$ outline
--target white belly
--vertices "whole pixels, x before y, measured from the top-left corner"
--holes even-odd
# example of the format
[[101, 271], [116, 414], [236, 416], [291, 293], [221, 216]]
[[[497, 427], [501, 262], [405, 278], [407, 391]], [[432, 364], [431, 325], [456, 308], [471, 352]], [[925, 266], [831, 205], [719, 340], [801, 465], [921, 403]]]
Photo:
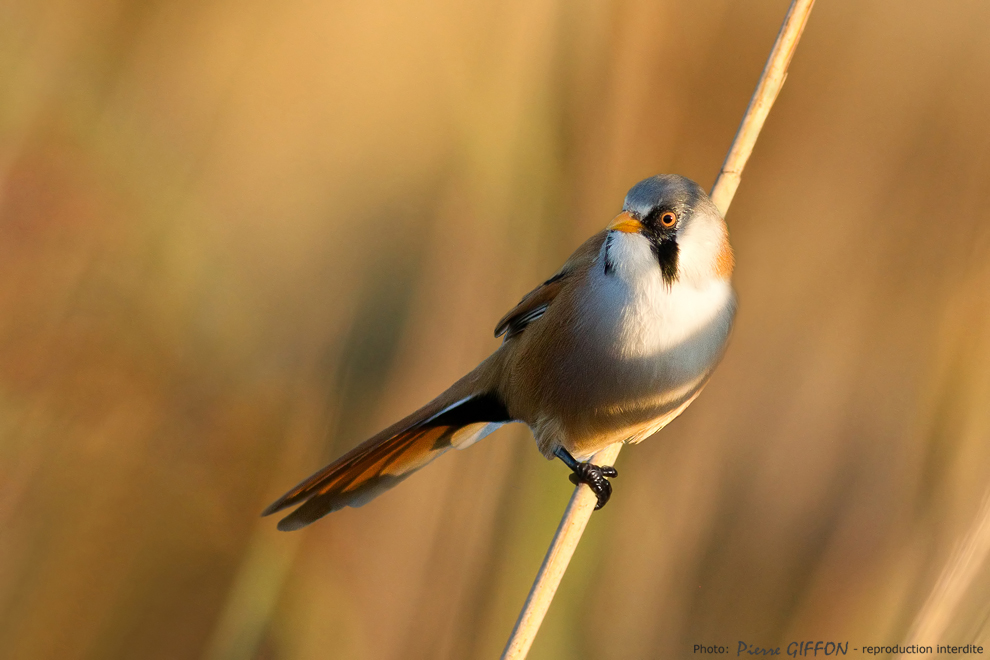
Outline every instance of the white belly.
[[640, 440], [668, 420], [702, 387], [722, 355], [735, 311], [734, 293], [729, 282], [711, 277], [701, 285], [681, 280], [666, 285], [645, 237], [625, 234], [609, 248], [617, 266], [608, 274], [600, 267], [590, 273], [586, 296], [579, 302], [581, 325], [575, 329], [581, 349], [566, 370], [572, 375], [572, 412], [583, 418], [596, 434], [611, 426], [621, 435], [625, 423], [631, 435], [619, 439]]
[[[600, 347], [620, 363], [647, 363], [657, 360], [679, 370], [687, 368], [720, 349], [726, 338], [734, 309], [734, 296], [730, 282], [712, 278], [700, 285], [678, 280], [669, 285], [664, 282], [645, 238], [637, 235], [613, 244], [612, 254], [620, 264], [609, 275], [598, 269], [591, 273], [588, 295], [582, 302], [582, 318], [588, 320], [582, 329]], [[619, 251], [625, 252], [619, 261]]]

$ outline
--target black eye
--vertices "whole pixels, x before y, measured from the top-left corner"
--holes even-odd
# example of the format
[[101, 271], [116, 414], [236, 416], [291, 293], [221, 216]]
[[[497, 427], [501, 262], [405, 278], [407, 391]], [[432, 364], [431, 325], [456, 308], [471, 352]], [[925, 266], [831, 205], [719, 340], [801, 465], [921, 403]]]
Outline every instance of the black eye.
[[663, 213], [660, 217], [660, 223], [662, 227], [666, 228], [670, 228], [674, 226], [676, 222], [677, 218], [675, 214], [671, 210]]

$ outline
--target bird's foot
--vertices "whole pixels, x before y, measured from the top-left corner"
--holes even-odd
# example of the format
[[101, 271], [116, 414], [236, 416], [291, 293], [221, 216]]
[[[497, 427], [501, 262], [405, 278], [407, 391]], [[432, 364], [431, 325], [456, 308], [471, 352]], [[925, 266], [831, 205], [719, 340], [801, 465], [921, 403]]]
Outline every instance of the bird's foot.
[[617, 477], [617, 470], [610, 466], [599, 466], [588, 463], [578, 463], [572, 468], [573, 472], [569, 477], [570, 481], [576, 485], [582, 483], [587, 484], [597, 497], [596, 510], [601, 509], [610, 499], [612, 492], [612, 487], [607, 478]]

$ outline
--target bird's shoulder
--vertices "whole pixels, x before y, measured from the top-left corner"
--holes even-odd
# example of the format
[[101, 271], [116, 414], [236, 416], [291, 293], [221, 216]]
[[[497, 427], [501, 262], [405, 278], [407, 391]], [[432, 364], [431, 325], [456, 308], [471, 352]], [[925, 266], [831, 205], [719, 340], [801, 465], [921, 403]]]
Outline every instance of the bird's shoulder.
[[506, 334], [506, 341], [521, 333], [529, 324], [540, 318], [563, 290], [578, 280], [594, 263], [606, 238], [607, 230], [603, 230], [587, 240], [575, 250], [562, 267], [550, 278], [529, 293], [498, 322], [495, 331], [496, 338]]

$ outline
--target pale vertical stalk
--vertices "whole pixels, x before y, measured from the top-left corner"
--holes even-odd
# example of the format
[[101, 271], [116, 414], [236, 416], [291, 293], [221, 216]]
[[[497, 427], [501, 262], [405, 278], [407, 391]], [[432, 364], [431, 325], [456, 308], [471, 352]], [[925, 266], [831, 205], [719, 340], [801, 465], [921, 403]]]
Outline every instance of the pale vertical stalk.
[[742, 121], [718, 176], [709, 194], [724, 218], [741, 180], [742, 172], [754, 148], [757, 138], [787, 76], [787, 70], [806, 24], [815, 0], [793, 0]]
[[[586, 486], [582, 484], [576, 487], [518, 619], [502, 656], [503, 659], [521, 659], [526, 657], [564, 574], [597, 503], [597, 496]], [[622, 443], [616, 443], [597, 453], [591, 460], [596, 465], [613, 465], [622, 447]]]
[[[956, 547], [946, 564], [928, 599], [916, 618], [908, 635], [905, 645], [936, 645], [942, 640], [947, 629], [956, 616], [958, 607], [990, 553], [990, 491], [986, 492], [979, 511], [966, 535]], [[904, 653], [897, 657], [907, 657]]]
[[[793, 0], [740, 126], [710, 194], [720, 212], [725, 215], [741, 180], [741, 175], [769, 112], [786, 78], [787, 70], [815, 0]], [[503, 653], [502, 660], [521, 660], [526, 657], [569, 563], [593, 512], [597, 499], [591, 489], [582, 484], [576, 487]], [[597, 466], [613, 465], [621, 449], [621, 442], [601, 450], [590, 460]]]

